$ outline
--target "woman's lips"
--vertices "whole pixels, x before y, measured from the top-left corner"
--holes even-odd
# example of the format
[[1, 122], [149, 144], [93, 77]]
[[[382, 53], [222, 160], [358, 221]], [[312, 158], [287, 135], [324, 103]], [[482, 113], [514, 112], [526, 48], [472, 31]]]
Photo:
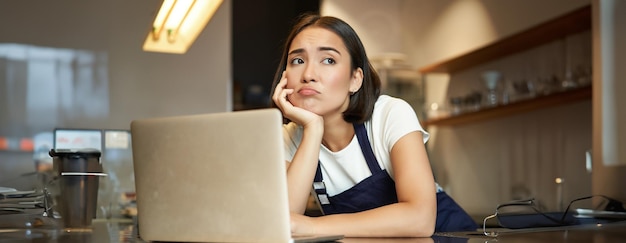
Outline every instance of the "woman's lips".
[[298, 92], [300, 95], [309, 96], [319, 94], [319, 92], [317, 90], [309, 88], [303, 88], [298, 91]]

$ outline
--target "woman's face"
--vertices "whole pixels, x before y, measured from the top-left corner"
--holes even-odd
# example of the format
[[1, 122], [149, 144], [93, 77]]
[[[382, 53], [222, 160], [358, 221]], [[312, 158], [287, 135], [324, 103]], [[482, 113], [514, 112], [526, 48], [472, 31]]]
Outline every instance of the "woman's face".
[[286, 73], [288, 89], [294, 89], [293, 93], [288, 96], [289, 101], [295, 106], [305, 109], [322, 116], [340, 114], [348, 108], [350, 92], [355, 92], [361, 87], [363, 72], [359, 67], [354, 73], [351, 69], [351, 57], [341, 38], [333, 32], [319, 27], [308, 27], [299, 33], [293, 40], [288, 52]]

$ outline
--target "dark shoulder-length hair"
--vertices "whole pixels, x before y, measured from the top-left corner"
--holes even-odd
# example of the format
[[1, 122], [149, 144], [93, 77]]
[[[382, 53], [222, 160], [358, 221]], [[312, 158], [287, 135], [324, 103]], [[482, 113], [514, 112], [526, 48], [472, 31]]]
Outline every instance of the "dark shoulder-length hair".
[[[353, 73], [358, 68], [363, 69], [363, 80], [361, 88], [355, 93], [350, 96], [349, 106], [343, 114], [343, 119], [348, 122], [353, 123], [363, 123], [371, 118], [376, 100], [380, 96], [381, 82], [379, 77], [369, 61], [367, 57], [365, 49], [360, 39], [352, 27], [342, 20], [334, 17], [311, 14], [305, 14], [300, 16], [299, 20], [293, 27], [285, 43], [279, 66], [275, 74], [272, 93], [273, 93], [282, 76], [282, 72], [286, 70], [288, 53], [293, 40], [300, 32], [309, 27], [320, 27], [333, 32], [339, 36], [343, 41], [351, 57], [351, 69]], [[276, 106], [272, 100], [272, 107]]]

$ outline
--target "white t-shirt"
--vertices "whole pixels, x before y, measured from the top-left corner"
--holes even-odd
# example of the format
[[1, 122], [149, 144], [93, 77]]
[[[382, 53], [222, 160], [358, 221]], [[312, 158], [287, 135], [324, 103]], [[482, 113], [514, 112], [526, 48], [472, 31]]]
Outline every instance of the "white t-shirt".
[[[429, 134], [422, 128], [412, 107], [403, 100], [385, 95], [381, 95], [375, 104], [371, 120], [364, 122], [370, 143], [375, 156], [381, 168], [386, 170], [393, 179], [393, 170], [390, 158], [390, 153], [393, 146], [400, 138], [409, 133], [415, 131], [422, 131], [424, 143], [428, 140]], [[331, 197], [352, 187], [359, 182], [371, 175], [355, 134], [349, 145], [340, 151], [336, 152], [331, 151], [323, 145], [321, 145], [319, 158], [323, 177], [327, 192]], [[287, 160], [291, 161], [301, 141], [303, 128], [292, 122], [284, 125], [285, 153]]]

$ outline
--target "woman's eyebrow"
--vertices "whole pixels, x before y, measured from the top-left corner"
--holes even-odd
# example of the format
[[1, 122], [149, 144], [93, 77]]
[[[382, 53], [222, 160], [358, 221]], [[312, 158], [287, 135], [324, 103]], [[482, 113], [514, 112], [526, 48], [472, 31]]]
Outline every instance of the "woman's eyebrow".
[[[318, 50], [321, 51], [331, 51], [335, 52], [340, 55], [342, 54], [335, 48], [331, 47], [319, 47]], [[289, 52], [288, 55], [299, 54], [304, 52], [304, 49], [302, 48], [297, 48], [299, 49], [295, 49]]]
[[304, 52], [304, 49], [302, 48], [298, 48], [300, 49], [295, 49], [289, 52], [288, 55], [290, 55], [302, 53]]
[[318, 50], [323, 51], [331, 51], [335, 52], [340, 55], [342, 54], [336, 49], [332, 47], [319, 47]]

